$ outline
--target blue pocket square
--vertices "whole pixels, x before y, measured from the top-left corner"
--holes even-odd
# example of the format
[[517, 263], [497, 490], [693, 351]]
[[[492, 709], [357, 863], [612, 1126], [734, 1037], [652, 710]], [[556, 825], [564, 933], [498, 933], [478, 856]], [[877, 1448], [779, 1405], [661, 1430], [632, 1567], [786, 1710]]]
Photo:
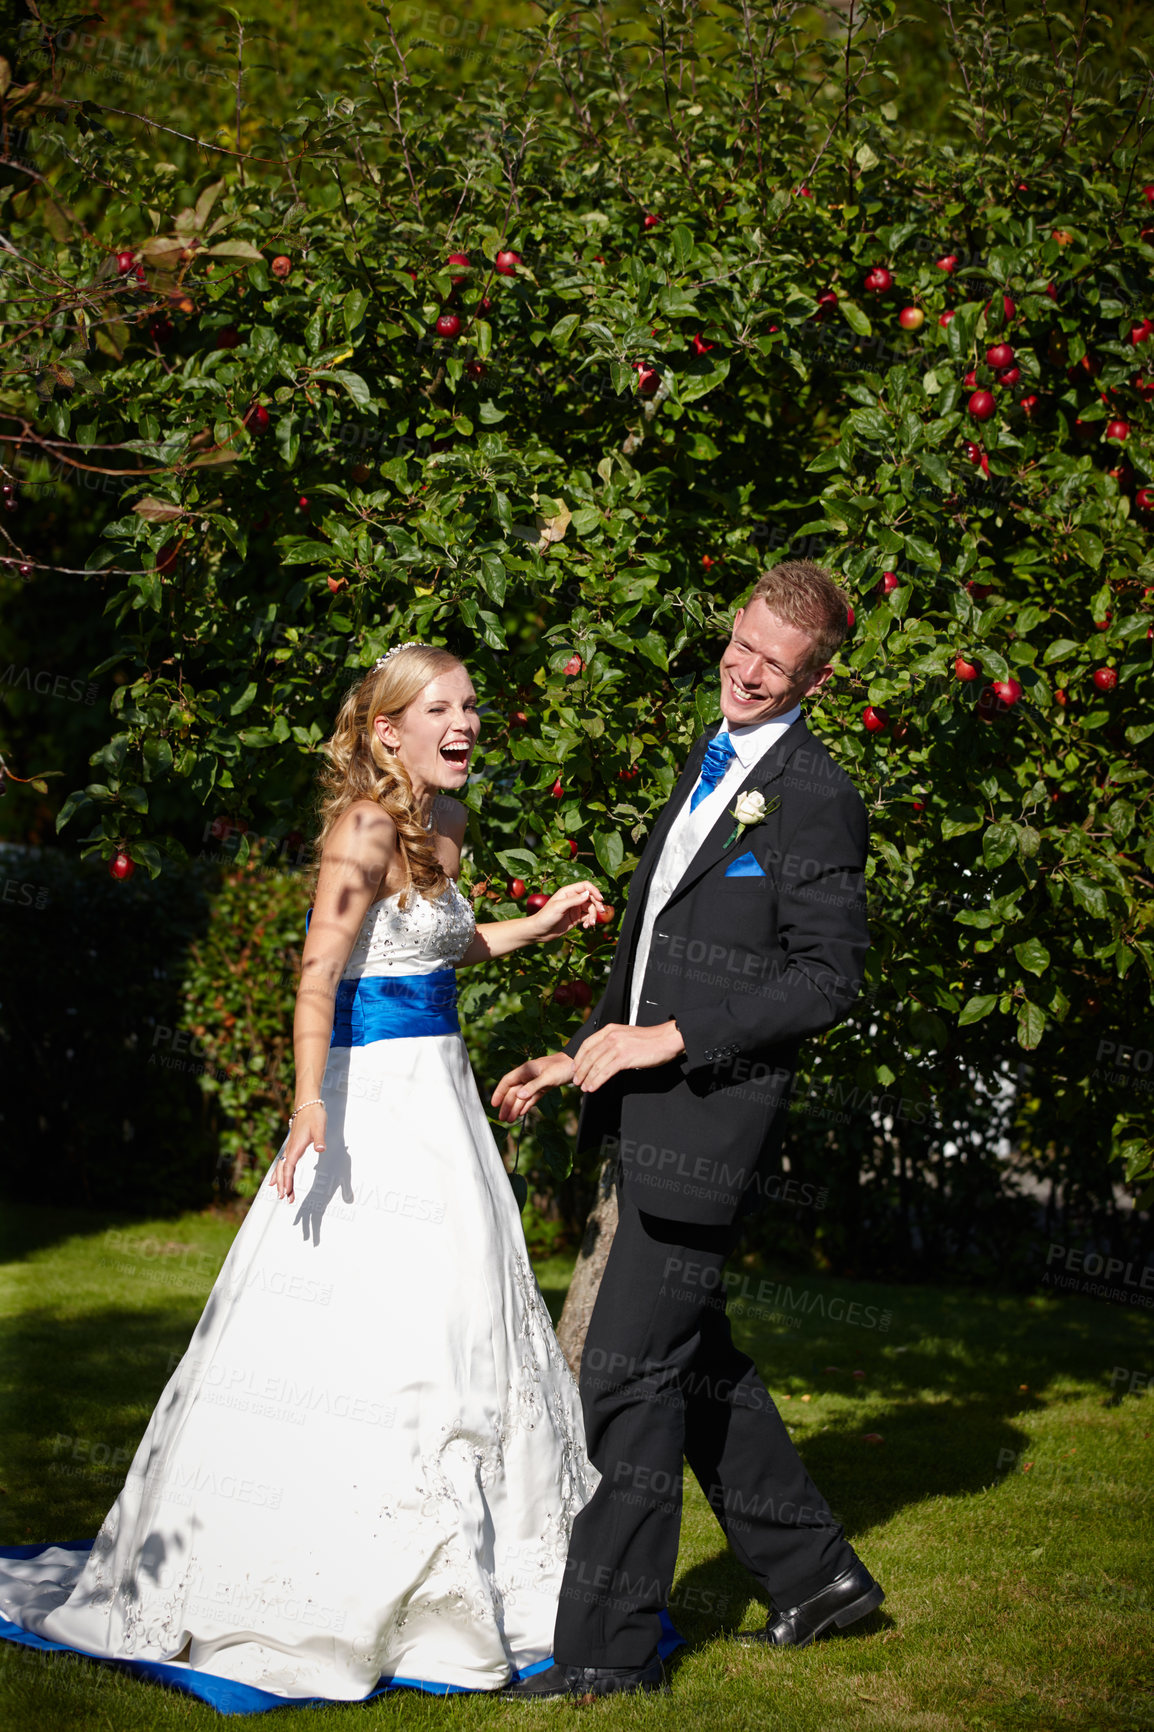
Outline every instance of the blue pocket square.
[[725, 877], [766, 877], [766, 873], [750, 850], [734, 860], [727, 868]]

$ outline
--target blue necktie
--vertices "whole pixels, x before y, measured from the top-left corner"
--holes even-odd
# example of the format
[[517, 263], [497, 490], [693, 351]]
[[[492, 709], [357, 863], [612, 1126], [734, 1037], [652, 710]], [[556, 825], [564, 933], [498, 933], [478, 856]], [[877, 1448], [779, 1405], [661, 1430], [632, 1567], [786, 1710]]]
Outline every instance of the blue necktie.
[[701, 801], [718, 787], [735, 755], [735, 748], [727, 732], [722, 731], [709, 742], [704, 758], [700, 780], [691, 797], [691, 812], [695, 810]]

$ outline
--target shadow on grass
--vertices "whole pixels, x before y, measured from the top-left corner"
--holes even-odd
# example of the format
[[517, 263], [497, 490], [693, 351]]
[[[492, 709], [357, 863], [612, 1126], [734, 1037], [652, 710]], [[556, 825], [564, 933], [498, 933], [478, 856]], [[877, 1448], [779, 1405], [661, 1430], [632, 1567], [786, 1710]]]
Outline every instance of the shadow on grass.
[[0, 1354], [0, 1397], [4, 1410], [4, 1498], [0, 1544], [20, 1544], [93, 1536], [118, 1494], [149, 1417], [181, 1355], [185, 1352], [204, 1305], [199, 1296], [149, 1308], [110, 1307], [71, 1318], [54, 1311], [32, 1311], [6, 1322]]

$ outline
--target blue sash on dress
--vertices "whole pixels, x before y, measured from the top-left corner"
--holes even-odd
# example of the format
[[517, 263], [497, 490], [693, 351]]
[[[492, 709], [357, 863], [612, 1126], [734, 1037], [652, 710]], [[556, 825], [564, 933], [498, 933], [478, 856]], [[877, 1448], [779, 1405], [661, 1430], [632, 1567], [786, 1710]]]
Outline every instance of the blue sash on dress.
[[459, 1033], [456, 970], [446, 967], [424, 975], [394, 976], [373, 976], [342, 980], [337, 987], [331, 1047], [359, 1047], [384, 1039]]

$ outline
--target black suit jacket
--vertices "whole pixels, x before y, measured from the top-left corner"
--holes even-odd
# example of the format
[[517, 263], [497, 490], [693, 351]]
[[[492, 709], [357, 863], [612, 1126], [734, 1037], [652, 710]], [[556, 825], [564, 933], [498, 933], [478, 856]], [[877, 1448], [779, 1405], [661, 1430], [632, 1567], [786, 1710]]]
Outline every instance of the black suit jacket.
[[[800, 1041], [832, 1026], [844, 1016], [861, 988], [863, 963], [869, 945], [863, 876], [868, 840], [866, 808], [849, 778], [799, 717], [751, 770], [740, 790], [760, 789], [777, 808], [726, 848], [735, 824], [730, 801], [655, 922], [637, 1020], [642, 1027], [675, 1018], [684, 1040], [685, 1054], [655, 1069], [623, 1072], [583, 1099], [578, 1147], [599, 1146], [603, 1155], [618, 1154], [624, 1190], [641, 1210], [672, 1220], [724, 1225], [759, 1204], [780, 1146]], [[600, 1001], [564, 1049], [573, 1057], [592, 1032], [610, 1023], [628, 1023], [632, 965], [648, 883], [671, 823], [697, 783], [710, 732], [697, 740], [678, 783], [647, 842], [632, 883], [610, 976]], [[727, 865], [752, 851], [765, 876], [726, 876]]]

